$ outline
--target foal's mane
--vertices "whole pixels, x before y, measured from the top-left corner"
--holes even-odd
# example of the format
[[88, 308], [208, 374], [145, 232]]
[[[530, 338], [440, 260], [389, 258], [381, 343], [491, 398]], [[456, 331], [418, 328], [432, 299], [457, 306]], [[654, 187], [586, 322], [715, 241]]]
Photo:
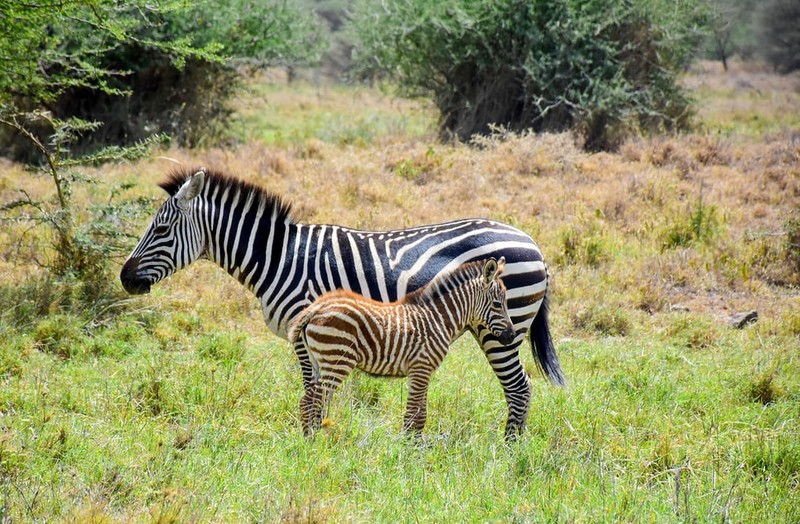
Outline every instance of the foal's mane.
[[173, 197], [186, 181], [199, 171], [205, 171], [205, 186], [209, 189], [204, 189], [204, 193], [210, 195], [216, 187], [220, 187], [220, 195], [227, 187], [237, 192], [246, 197], [252, 194], [256, 201], [265, 202], [266, 208], [272, 210], [279, 220], [294, 222], [292, 205], [279, 195], [258, 185], [227, 174], [220, 171], [201, 168], [182, 167], [174, 170], [158, 185]]
[[402, 301], [407, 304], [420, 304], [447, 292], [447, 290], [469, 280], [482, 276], [484, 266], [486, 261], [480, 260], [464, 264], [453, 270], [439, 275], [426, 285], [406, 295]]

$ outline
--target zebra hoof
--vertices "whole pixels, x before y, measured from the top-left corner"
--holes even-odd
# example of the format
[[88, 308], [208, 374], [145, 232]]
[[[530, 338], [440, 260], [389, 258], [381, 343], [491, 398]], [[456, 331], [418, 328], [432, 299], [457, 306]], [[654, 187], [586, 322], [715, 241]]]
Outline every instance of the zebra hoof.
[[504, 438], [507, 443], [516, 442], [519, 437], [524, 433], [524, 426], [520, 425], [512, 425], [510, 424], [506, 426]]

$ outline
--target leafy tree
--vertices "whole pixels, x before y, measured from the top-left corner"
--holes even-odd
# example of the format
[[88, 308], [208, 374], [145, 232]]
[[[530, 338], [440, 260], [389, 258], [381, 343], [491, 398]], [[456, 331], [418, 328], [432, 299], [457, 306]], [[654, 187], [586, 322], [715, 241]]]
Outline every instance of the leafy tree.
[[800, 3], [796, 0], [769, 0], [761, 3], [760, 10], [761, 45], [764, 57], [780, 72], [787, 73], [800, 70]]
[[746, 58], [752, 56], [755, 46], [754, 13], [759, 2], [755, 0], [712, 0], [707, 4], [705, 17], [707, 21], [708, 39], [705, 50], [707, 58], [719, 60], [723, 66], [724, 70], [728, 71], [728, 61], [734, 54]]
[[432, 98], [439, 110], [442, 135], [467, 140], [475, 133], [486, 134], [494, 123], [514, 130], [531, 128], [537, 131], [577, 130], [589, 149], [613, 149], [627, 133], [635, 130], [676, 129], [686, 125], [689, 114], [689, 101], [676, 82], [676, 72], [687, 64], [696, 42], [690, 40], [686, 21], [694, 6], [667, 9], [667, 13], [681, 12], [681, 16], [660, 14], [663, 1], [651, 0], [647, 2], [556, 0], [444, 0], [436, 3], [423, 0], [398, 0], [375, 9], [369, 1], [356, 10], [354, 26], [359, 42], [360, 73], [368, 77], [383, 76], [396, 79], [408, 95]]
[[[104, 126], [72, 145], [74, 151], [80, 145], [124, 144], [145, 138], [154, 132], [168, 132], [178, 143], [193, 146], [213, 138], [224, 126], [229, 112], [225, 104], [238, 86], [238, 65], [245, 61], [254, 65], [276, 65], [316, 61], [322, 46], [316, 35], [316, 24], [312, 15], [302, 13], [286, 0], [258, 1], [237, 0], [186, 2], [171, 0], [145, 1], [75, 0], [53, 3], [29, 4], [19, 0], [11, 0], [2, 15], [6, 27], [0, 50], [11, 66], [0, 71], [0, 105], [11, 97], [17, 107], [45, 109], [62, 120], [72, 117], [103, 122]], [[11, 141], [10, 146], [19, 148], [19, 142]]]

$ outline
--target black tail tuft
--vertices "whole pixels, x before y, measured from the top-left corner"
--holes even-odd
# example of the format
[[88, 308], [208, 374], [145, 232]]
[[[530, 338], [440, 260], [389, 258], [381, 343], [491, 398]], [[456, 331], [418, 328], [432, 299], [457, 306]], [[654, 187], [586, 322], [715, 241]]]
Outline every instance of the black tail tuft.
[[530, 336], [533, 355], [540, 369], [543, 373], [553, 384], [562, 386], [566, 384], [565, 378], [562, 372], [558, 358], [552, 340], [549, 328], [548, 316], [549, 298], [549, 293], [547, 293], [537, 314], [532, 324], [530, 331]]

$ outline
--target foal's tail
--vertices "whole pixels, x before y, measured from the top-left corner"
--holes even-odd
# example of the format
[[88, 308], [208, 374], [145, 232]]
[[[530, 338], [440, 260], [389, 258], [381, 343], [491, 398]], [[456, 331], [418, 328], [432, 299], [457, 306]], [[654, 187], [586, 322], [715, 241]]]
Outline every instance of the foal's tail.
[[301, 344], [305, 344], [304, 330], [313, 317], [314, 308], [312, 303], [312, 306], [307, 307], [291, 325], [288, 334], [288, 339], [292, 344], [293, 346], [297, 347]]
[[543, 373], [553, 384], [561, 386], [566, 384], [552, 340], [550, 332], [548, 319], [549, 297], [549, 289], [546, 293], [540, 308], [533, 321], [530, 331], [530, 338], [533, 355], [540, 369]]

